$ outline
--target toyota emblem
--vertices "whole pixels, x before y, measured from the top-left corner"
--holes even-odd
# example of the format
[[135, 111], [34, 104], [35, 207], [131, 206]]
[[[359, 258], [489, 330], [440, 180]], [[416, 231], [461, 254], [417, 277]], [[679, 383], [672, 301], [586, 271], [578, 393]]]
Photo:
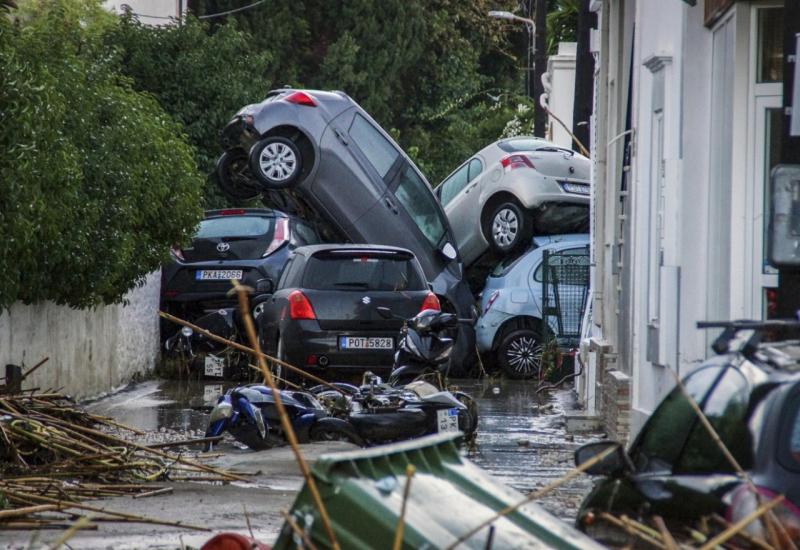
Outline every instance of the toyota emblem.
[[222, 253], [226, 252], [230, 249], [230, 245], [225, 242], [221, 242], [217, 244], [216, 248], [218, 252]]
[[371, 302], [371, 301], [370, 297], [366, 296], [365, 295], [362, 299], [362, 303], [366, 305], [370, 304]]

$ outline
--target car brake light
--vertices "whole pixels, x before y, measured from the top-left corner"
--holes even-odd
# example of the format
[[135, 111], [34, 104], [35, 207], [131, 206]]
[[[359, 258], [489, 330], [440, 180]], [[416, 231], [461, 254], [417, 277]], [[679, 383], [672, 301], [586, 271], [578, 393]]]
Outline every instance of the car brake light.
[[247, 212], [243, 209], [224, 209], [220, 211], [220, 215], [226, 216], [237, 215], [243, 215]]
[[502, 158], [500, 162], [503, 167], [507, 172], [516, 168], [522, 168], [526, 167], [530, 168], [534, 168], [533, 164], [527, 156], [519, 154], [514, 154]]
[[305, 295], [299, 290], [295, 290], [289, 294], [288, 299], [290, 309], [289, 313], [292, 320], [312, 320], [316, 319], [315, 313], [310, 303]]
[[304, 92], [297, 91], [292, 93], [283, 99], [288, 102], [299, 105], [312, 107], [316, 107], [316, 103], [312, 96]]
[[290, 233], [289, 226], [289, 220], [286, 218], [277, 218], [273, 238], [262, 257], [268, 256], [289, 240]]
[[178, 246], [175, 246], [171, 247], [170, 252], [175, 258], [181, 261], [185, 261], [185, 259], [182, 253], [182, 251]]
[[483, 313], [486, 314], [499, 296], [500, 292], [499, 290], [495, 290], [490, 295], [488, 299]]
[[420, 310], [421, 311], [428, 309], [439, 311], [441, 311], [440, 303], [436, 295], [429, 291], [422, 303]]

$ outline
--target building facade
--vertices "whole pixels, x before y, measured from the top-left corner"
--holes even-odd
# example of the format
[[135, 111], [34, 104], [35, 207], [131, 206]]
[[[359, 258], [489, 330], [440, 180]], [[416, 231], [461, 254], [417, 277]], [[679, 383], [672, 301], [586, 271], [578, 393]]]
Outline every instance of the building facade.
[[782, 1], [593, 0], [590, 8], [598, 14], [598, 26], [591, 39], [595, 61], [595, 103], [592, 123], [593, 195], [593, 292], [582, 344], [583, 372], [576, 387], [585, 408], [603, 419], [611, 435], [623, 440], [635, 434], [663, 396], [674, 386], [676, 376], [684, 376], [711, 354], [709, 346], [714, 334], [696, 329], [697, 321], [768, 317], [772, 307], [777, 274], [767, 263], [765, 240], [769, 208], [769, 172], [779, 159], [780, 136], [787, 119], [782, 108], [783, 48]]

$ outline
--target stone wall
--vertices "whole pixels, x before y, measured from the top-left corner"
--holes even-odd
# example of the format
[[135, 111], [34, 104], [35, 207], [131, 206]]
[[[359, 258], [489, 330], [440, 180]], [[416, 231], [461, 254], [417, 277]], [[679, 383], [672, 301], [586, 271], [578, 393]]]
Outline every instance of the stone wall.
[[601, 400], [600, 413], [603, 419], [603, 424], [610, 439], [627, 444], [630, 432], [631, 386], [631, 378], [624, 373], [614, 368], [607, 368], [602, 371], [601, 380], [598, 385], [602, 384], [602, 388], [598, 388], [598, 394]]
[[29, 305], [17, 303], [0, 314], [0, 370], [10, 363], [30, 367], [46, 356], [51, 359], [25, 381], [24, 387], [57, 388], [76, 397], [87, 397], [107, 392], [128, 382], [136, 375], [147, 373], [155, 367], [159, 352], [159, 326], [157, 314], [160, 290], [160, 271], [148, 275], [144, 285], [129, 292], [126, 298], [128, 305], [116, 305], [80, 310], [48, 302]]

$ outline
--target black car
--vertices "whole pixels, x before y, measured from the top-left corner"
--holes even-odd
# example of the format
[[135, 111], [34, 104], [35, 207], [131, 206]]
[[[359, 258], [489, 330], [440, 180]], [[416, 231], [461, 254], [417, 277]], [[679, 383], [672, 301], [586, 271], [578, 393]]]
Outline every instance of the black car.
[[362, 373], [366, 370], [382, 372], [391, 368], [402, 321], [394, 318], [385, 319], [376, 308], [383, 306], [390, 308], [395, 315], [405, 318], [411, 317], [423, 309], [440, 309], [438, 299], [428, 286], [418, 262], [411, 252], [402, 248], [367, 245], [318, 245], [297, 248], [291, 255], [272, 298], [266, 302], [259, 323], [262, 346], [269, 353], [293, 365], [324, 376], [337, 378], [344, 374]]
[[[421, 172], [391, 137], [354, 101], [344, 93], [309, 90], [283, 89], [270, 92], [261, 103], [249, 105], [240, 110], [222, 131], [222, 140], [225, 151], [217, 164], [217, 179], [229, 195], [251, 197], [261, 193], [265, 204], [307, 217], [321, 217], [329, 232], [344, 241], [403, 247], [414, 252], [427, 278], [446, 309], [466, 318], [474, 315], [474, 300], [465, 282], [452, 231], [442, 208]], [[454, 369], [469, 363], [475, 352], [474, 328], [465, 325], [460, 328], [453, 360]]]
[[292, 250], [298, 246], [319, 243], [319, 236], [315, 228], [302, 220], [275, 210], [263, 209], [225, 209], [207, 211], [188, 247], [171, 249], [172, 262], [164, 266], [162, 272], [162, 307], [176, 315], [193, 318], [205, 311], [228, 307], [236, 303], [236, 297], [227, 294], [231, 289], [231, 279], [236, 279], [259, 293], [271, 292]]
[[[659, 515], [670, 521], [687, 524], [716, 513], [735, 523], [758, 507], [757, 500], [703, 425], [680, 389], [676, 387], [659, 405], [646, 422], [627, 452], [613, 440], [591, 443], [576, 450], [576, 463], [583, 463], [607, 449], [614, 448], [611, 455], [589, 469], [589, 473], [604, 476], [585, 499], [578, 514], [577, 525], [603, 542], [617, 544], [627, 537], [602, 520], [604, 512], [632, 517]], [[732, 455], [750, 477], [766, 502], [781, 493], [787, 499], [774, 511], [794, 541], [800, 540], [800, 340], [753, 345], [746, 342], [744, 352], [732, 349], [708, 360], [682, 380], [687, 392], [701, 408]], [[748, 527], [750, 534], [763, 536], [763, 526], [757, 521]]]

